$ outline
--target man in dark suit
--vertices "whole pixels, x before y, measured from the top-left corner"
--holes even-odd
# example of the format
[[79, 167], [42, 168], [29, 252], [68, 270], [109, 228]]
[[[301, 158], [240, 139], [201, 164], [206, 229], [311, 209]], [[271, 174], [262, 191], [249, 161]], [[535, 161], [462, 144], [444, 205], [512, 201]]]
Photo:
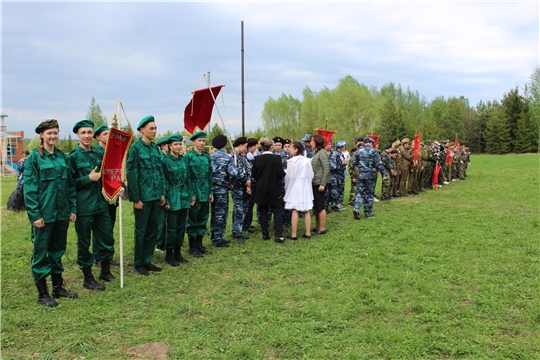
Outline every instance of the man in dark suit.
[[260, 141], [262, 151], [262, 155], [255, 157], [252, 170], [252, 175], [255, 180], [255, 203], [259, 205], [260, 219], [263, 236], [263, 240], [269, 240], [268, 225], [268, 218], [270, 210], [274, 215], [275, 242], [284, 243], [283, 232], [283, 197], [280, 186], [281, 180], [285, 175], [282, 165], [280, 156], [272, 154], [273, 142], [270, 138], [262, 138]]

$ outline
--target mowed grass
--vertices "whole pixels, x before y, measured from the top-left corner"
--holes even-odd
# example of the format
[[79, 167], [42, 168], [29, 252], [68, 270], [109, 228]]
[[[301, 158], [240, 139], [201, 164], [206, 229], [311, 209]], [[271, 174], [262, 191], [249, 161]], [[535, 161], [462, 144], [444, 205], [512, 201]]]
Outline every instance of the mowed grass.
[[[126, 359], [131, 357], [126, 351], [131, 346], [160, 341], [170, 344], [169, 359], [540, 359], [539, 233], [540, 221], [539, 183], [540, 157], [536, 155], [473, 156], [467, 181], [457, 181], [437, 190], [373, 205], [375, 218], [354, 221], [350, 205], [344, 212], [329, 214], [327, 235], [283, 244], [262, 241], [260, 233], [252, 235], [244, 247], [233, 242], [230, 248], [211, 249], [214, 253], [199, 260], [186, 255], [190, 262], [177, 268], [167, 266], [162, 253], [156, 253], [155, 262], [165, 269], [146, 278], [133, 273], [133, 219], [131, 203], [124, 203], [124, 228], [126, 273], [125, 288], [119, 289], [119, 281], [108, 283], [106, 292], [93, 292], [82, 288], [82, 274], [76, 262], [76, 237], [74, 226], [70, 226], [67, 252], [63, 259], [68, 290], [78, 292], [78, 300], [60, 299], [58, 308], [36, 306], [37, 292], [30, 273], [31, 240], [29, 223], [25, 213], [6, 212], [5, 203], [15, 184], [15, 179], [2, 179], [2, 308], [2, 359]], [[111, 270], [118, 277], [118, 267]]]

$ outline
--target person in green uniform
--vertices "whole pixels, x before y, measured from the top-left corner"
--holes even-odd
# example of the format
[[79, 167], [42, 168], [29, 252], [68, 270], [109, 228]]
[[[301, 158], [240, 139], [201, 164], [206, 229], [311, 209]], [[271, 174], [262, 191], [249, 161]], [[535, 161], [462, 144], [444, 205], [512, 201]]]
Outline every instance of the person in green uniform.
[[203, 237], [206, 232], [210, 209], [210, 205], [213, 201], [212, 170], [211, 159], [208, 153], [204, 149], [206, 142], [206, 132], [198, 131], [189, 138], [194, 144], [193, 148], [184, 156], [188, 170], [188, 178], [194, 187], [196, 200], [194, 205], [189, 209], [187, 230], [190, 248], [189, 253], [196, 257], [201, 257], [205, 254], [212, 254], [202, 244]]
[[[103, 124], [96, 128], [94, 133], [94, 137], [98, 142], [94, 149], [95, 152], [98, 153], [102, 161], [104, 156], [106, 145], [108, 140], [109, 132], [109, 128], [107, 124]], [[101, 268], [101, 263], [99, 255], [99, 242], [95, 239], [95, 235], [93, 233], [92, 240], [92, 252], [95, 260], [94, 267]], [[117, 209], [118, 205], [118, 200], [115, 204], [108, 204], [108, 208], [109, 214], [111, 220], [111, 224], [113, 231], [115, 226]], [[111, 266], [120, 266], [119, 262], [113, 259], [109, 262]]]
[[24, 194], [26, 207], [29, 220], [32, 225], [32, 236], [33, 246], [31, 268], [33, 278], [38, 290], [38, 304], [53, 307], [59, 305], [49, 294], [46, 279], [51, 274], [53, 289], [52, 294], [53, 298], [77, 298], [78, 294], [68, 291], [64, 288], [62, 274], [64, 270], [61, 259], [67, 248], [67, 233], [70, 221], [76, 221], [76, 191], [74, 182], [69, 173], [65, 155], [55, 147], [59, 137], [59, 126], [57, 120], [51, 118], [41, 123], [34, 131], [41, 136], [41, 146], [30, 154], [25, 164], [24, 175]]
[[188, 172], [186, 164], [182, 155], [182, 135], [173, 135], [168, 139], [169, 149], [169, 154], [163, 160], [163, 169], [166, 186], [165, 201], [166, 218], [167, 224], [166, 247], [166, 252], [165, 261], [172, 266], [179, 266], [179, 264], [188, 262], [181, 254], [181, 247], [183, 244], [186, 230], [188, 210], [195, 204], [194, 193], [191, 184], [188, 180]]
[[79, 138], [79, 142], [76, 148], [69, 154], [67, 159], [70, 173], [75, 182], [77, 194], [77, 219], [75, 225], [77, 233], [78, 259], [78, 264], [84, 275], [83, 286], [91, 290], [105, 290], [105, 286], [97, 282], [92, 273], [92, 267], [95, 258], [90, 250], [91, 240], [91, 234], [94, 233], [99, 249], [98, 255], [101, 262], [101, 270], [99, 278], [105, 281], [110, 281], [116, 279], [110, 272], [110, 262], [114, 253], [114, 240], [111, 222], [108, 210], [108, 204], [102, 194], [102, 185], [100, 173], [102, 158], [99, 152], [94, 151], [92, 144], [94, 133], [94, 125], [92, 121], [85, 119], [77, 122], [72, 130]]
[[165, 203], [165, 187], [160, 152], [156, 144], [151, 141], [156, 137], [157, 129], [154, 117], [150, 115], [142, 119], [137, 128], [142, 134], [141, 139], [133, 144], [129, 150], [126, 168], [127, 172], [128, 192], [130, 201], [134, 203], [135, 226], [134, 243], [134, 270], [141, 275], [148, 276], [150, 271], [161, 271], [161, 268], [151, 263], [158, 234], [159, 224], [163, 223], [163, 207]]
[[[158, 235], [156, 242], [156, 251], [160, 252], [164, 252], [166, 247], [167, 224], [166, 225], [167, 218], [164, 212], [163, 221], [159, 224]], [[160, 150], [161, 154], [161, 160], [163, 160], [170, 152], [168, 141], [170, 136], [164, 136], [157, 141], [157, 145]]]

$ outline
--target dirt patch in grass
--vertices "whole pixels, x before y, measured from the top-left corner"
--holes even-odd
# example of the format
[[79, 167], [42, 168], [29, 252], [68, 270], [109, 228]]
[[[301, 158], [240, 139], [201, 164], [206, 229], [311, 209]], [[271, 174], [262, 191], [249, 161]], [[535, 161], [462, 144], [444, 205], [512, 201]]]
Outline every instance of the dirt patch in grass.
[[163, 342], [153, 342], [151, 343], [138, 345], [128, 348], [126, 352], [127, 355], [140, 357], [141, 358], [145, 358], [159, 360], [163, 360], [168, 359], [167, 352], [170, 351], [170, 347], [167, 343]]

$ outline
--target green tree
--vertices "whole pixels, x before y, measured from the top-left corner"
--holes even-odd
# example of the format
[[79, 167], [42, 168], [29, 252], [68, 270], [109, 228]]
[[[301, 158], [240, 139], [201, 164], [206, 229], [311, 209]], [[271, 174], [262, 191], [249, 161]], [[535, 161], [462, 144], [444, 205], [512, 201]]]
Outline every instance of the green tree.
[[526, 104], [522, 107], [520, 115], [518, 119], [516, 131], [516, 136], [513, 143], [514, 147], [514, 152], [519, 153], [526, 153], [533, 152], [537, 149], [534, 145], [534, 139], [533, 135], [531, 131], [531, 125], [529, 120], [529, 113]]
[[283, 94], [275, 101], [271, 96], [269, 99], [264, 105], [262, 115], [265, 132], [270, 136], [281, 136], [285, 138], [296, 139], [301, 138], [300, 119], [301, 102], [290, 95], [288, 96]]
[[41, 142], [41, 138], [39, 134], [38, 134], [34, 136], [28, 144], [26, 148], [31, 152], [32, 151], [40, 147]]
[[486, 127], [486, 132], [485, 136], [486, 140], [486, 152], [494, 154], [505, 154], [509, 152], [511, 148], [510, 145], [511, 140], [510, 133], [504, 111], [501, 106], [497, 101], [493, 101]]
[[380, 124], [378, 128], [378, 132], [380, 137], [380, 143], [384, 144], [393, 142], [398, 139], [402, 140], [405, 136], [405, 129], [402, 118], [399, 113], [393, 98], [388, 96], [380, 112]]
[[531, 135], [532, 145], [535, 147], [536, 151], [540, 151], [540, 67], [536, 66], [530, 76], [530, 82], [528, 88], [527, 94], [528, 102], [528, 112]]
[[300, 119], [301, 121], [301, 131], [300, 136], [304, 135], [307, 133], [311, 134], [315, 133], [320, 121], [318, 117], [319, 109], [318, 94], [314, 92], [306, 86], [306, 87], [303, 91], [303, 99], [301, 105]]
[[107, 119], [105, 115], [103, 113], [99, 105], [96, 101], [96, 100], [92, 95], [91, 99], [91, 103], [86, 115], [87, 119], [91, 120], [94, 124], [96, 128], [101, 125], [107, 123]]
[[522, 108], [524, 107], [524, 101], [523, 97], [519, 93], [518, 88], [516, 87], [503, 95], [502, 106], [504, 111], [508, 126], [510, 136], [511, 140], [510, 151], [515, 153], [515, 141], [517, 137], [518, 127], [519, 118], [522, 112]]

